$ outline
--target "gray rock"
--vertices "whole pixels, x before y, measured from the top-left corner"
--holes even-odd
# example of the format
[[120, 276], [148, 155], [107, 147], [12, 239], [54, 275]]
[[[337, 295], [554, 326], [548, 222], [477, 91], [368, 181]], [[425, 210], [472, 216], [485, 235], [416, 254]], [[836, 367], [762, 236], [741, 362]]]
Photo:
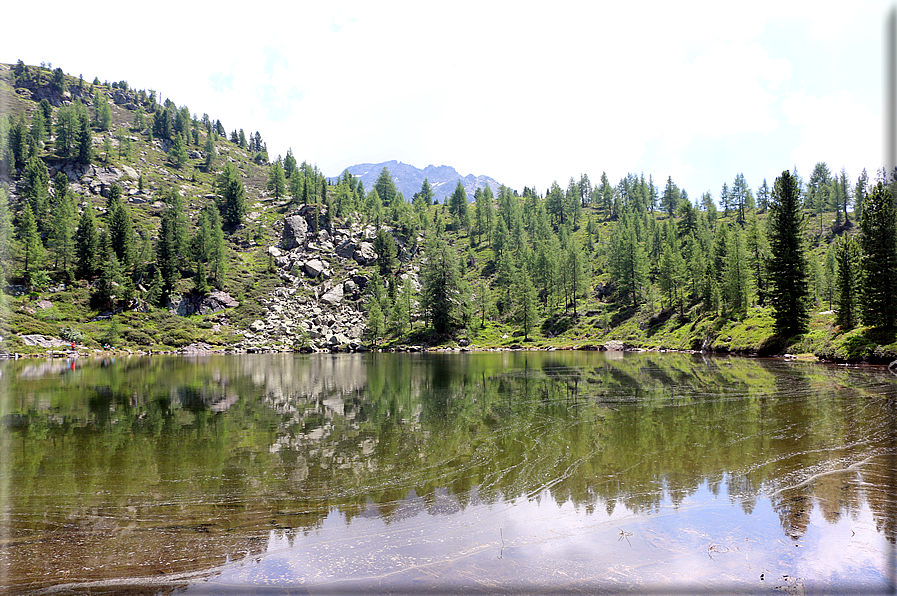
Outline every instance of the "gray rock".
[[282, 244], [284, 249], [289, 250], [296, 248], [305, 244], [308, 227], [306, 220], [303, 217], [296, 215], [285, 218], [284, 223], [284, 227], [282, 235]]
[[330, 304], [338, 304], [342, 302], [344, 295], [343, 285], [337, 284], [331, 289], [322, 296], [321, 300]]
[[24, 335], [20, 336], [26, 346], [37, 346], [47, 348], [70, 346], [70, 342], [65, 341], [58, 338], [44, 336], [37, 334], [33, 334], [31, 335]]
[[319, 259], [312, 259], [305, 262], [304, 269], [307, 275], [314, 278], [319, 276], [323, 274], [325, 269], [323, 262]]
[[345, 240], [339, 244], [335, 247], [335, 251], [337, 255], [343, 258], [352, 258], [354, 253], [357, 248], [356, 244], [350, 240]]
[[377, 259], [377, 253], [375, 252], [372, 244], [368, 242], [361, 242], [352, 255], [354, 260], [360, 265], [369, 265], [374, 263]]
[[347, 280], [342, 286], [344, 294], [355, 295], [358, 291], [358, 285], [352, 280]]

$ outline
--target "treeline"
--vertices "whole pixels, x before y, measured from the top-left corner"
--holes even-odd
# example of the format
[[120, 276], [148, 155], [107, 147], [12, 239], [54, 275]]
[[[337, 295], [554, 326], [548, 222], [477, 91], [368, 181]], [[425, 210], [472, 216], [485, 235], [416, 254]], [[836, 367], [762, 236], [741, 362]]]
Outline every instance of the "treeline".
[[[684, 322], [696, 316], [743, 317], [753, 305], [773, 308], [781, 334], [795, 334], [805, 329], [811, 306], [836, 310], [839, 325], [893, 326], [897, 318], [895, 268], [897, 262], [892, 184], [880, 170], [873, 184], [865, 171], [853, 182], [843, 168], [835, 175], [826, 163], [817, 164], [806, 183], [795, 170], [752, 189], [742, 173], [723, 185], [717, 198], [707, 191], [694, 200], [669, 177], [661, 186], [649, 175], [629, 173], [613, 185], [604, 172], [595, 184], [584, 174], [544, 190], [477, 189], [471, 203], [460, 180], [445, 205], [436, 205], [427, 179], [409, 201], [396, 188], [386, 167], [370, 189], [347, 171], [332, 180], [307, 162], [298, 163], [291, 149], [267, 165], [267, 190], [276, 200], [315, 206], [313, 228], [324, 228], [356, 212], [376, 227], [377, 270], [368, 287], [369, 334], [373, 342], [414, 332], [416, 321], [437, 334], [484, 328], [490, 321], [519, 325], [525, 340], [547, 319], [581, 314], [583, 301], [605, 313], [676, 313]], [[14, 67], [15, 85], [40, 85], [57, 93], [72, 92], [72, 99], [55, 108], [45, 97], [31, 111], [0, 117], [0, 173], [16, 180], [18, 201], [11, 206], [7, 189], [0, 189], [0, 259], [4, 279], [20, 280], [39, 290], [55, 279], [95, 281], [95, 305], [127, 305], [139, 297], [163, 305], [183, 278], [192, 278], [198, 293], [223, 284], [227, 262], [223, 230], [245, 224], [247, 195], [240, 170], [231, 159], [219, 167], [217, 147], [222, 140], [241, 147], [256, 164], [268, 164], [267, 147], [259, 132], [232, 131], [228, 140], [223, 123], [167, 100], [159, 104], [156, 91], [132, 90], [126, 81], [109, 84], [73, 82], [58, 69], [28, 67], [20, 63]], [[118, 187], [108, 189], [105, 213], [98, 217], [88, 201], [72, 192], [63, 172], [50, 179], [46, 161], [88, 164], [101, 160], [92, 135], [103, 135], [102, 161], [114, 159], [112, 102], [126, 102], [134, 117], [129, 127], [118, 125], [118, 159], [133, 160], [130, 132], [164, 145], [172, 168], [185, 167], [189, 150], [201, 153], [201, 170], [215, 181], [215, 197], [190, 224], [179, 188], [168, 186], [159, 192], [165, 204], [158, 230], [138, 230]], [[422, 252], [419, 271], [408, 259]]]
[[[785, 172], [770, 186], [765, 179], [755, 194], [741, 173], [722, 187], [719, 204], [708, 191], [695, 202], [669, 178], [661, 190], [650, 177], [629, 174], [612, 186], [605, 173], [594, 186], [586, 175], [570, 180], [565, 190], [555, 182], [542, 196], [526, 187], [521, 195], [507, 188], [477, 190], [470, 205], [461, 182], [443, 207], [430, 207], [427, 180], [411, 204], [398, 207], [379, 199], [392, 180], [385, 168], [362, 204], [357, 190], [354, 206], [363, 208], [367, 219], [393, 227], [398, 245], [415, 244], [417, 232], [424, 232], [421, 293], [410, 297], [411, 286], [393, 259], [396, 247], [388, 247], [378, 238], [382, 259], [368, 299], [369, 333], [375, 343], [387, 335], [404, 336], [420, 318], [436, 333], [482, 328], [489, 320], [519, 324], [525, 340], [545, 318], [576, 311], [583, 300], [603, 299], [605, 306], [623, 311], [673, 312], [683, 318], [706, 315], [743, 318], [751, 306], [771, 307], [779, 334], [788, 337], [806, 331], [811, 307], [835, 308], [837, 323], [846, 329], [858, 324], [889, 327], [895, 324], [897, 247], [892, 187], [881, 170], [876, 184], [870, 184], [865, 169], [853, 185], [843, 168], [839, 176], [830, 176], [827, 164], [819, 163], [806, 184], [796, 172]], [[860, 219], [858, 235], [850, 218]], [[824, 222], [820, 231], [814, 218]]]

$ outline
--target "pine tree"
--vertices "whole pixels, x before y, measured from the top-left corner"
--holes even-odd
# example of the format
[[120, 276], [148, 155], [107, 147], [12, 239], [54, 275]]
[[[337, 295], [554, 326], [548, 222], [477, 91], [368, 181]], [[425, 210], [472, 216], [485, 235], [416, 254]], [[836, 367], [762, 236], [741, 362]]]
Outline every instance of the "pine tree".
[[661, 200], [661, 204], [665, 212], [671, 217], [675, 214], [679, 206], [680, 194], [680, 190], [673, 182], [670, 175], [668, 178]]
[[897, 210], [891, 189], [880, 180], [871, 190], [863, 203], [859, 241], [863, 253], [861, 275], [862, 312], [860, 317], [864, 324], [875, 327], [892, 328], [897, 322], [897, 262]]
[[218, 180], [219, 208], [222, 213], [223, 220], [226, 225], [234, 227], [242, 224], [246, 211], [246, 195], [241, 176], [234, 163], [228, 162], [225, 166]]
[[768, 257], [768, 248], [766, 236], [756, 215], [752, 213], [748, 219], [746, 245], [748, 256], [748, 264], [753, 274], [753, 284], [756, 290], [758, 304], [764, 305], [766, 297], [766, 264]]
[[76, 237], [77, 270], [81, 278], [89, 278], [95, 276], [99, 269], [100, 245], [93, 209], [88, 203], [84, 209], [79, 221]]
[[[591, 274], [588, 257], [586, 255], [578, 238], [571, 234], [566, 243], [566, 252], [564, 262], [564, 270], [568, 274], [570, 282], [570, 301], [573, 308], [574, 315], [577, 315], [577, 297], [586, 295], [588, 291]], [[532, 285], [528, 279], [527, 284]]]
[[176, 168], [180, 169], [188, 162], [188, 155], [182, 139], [180, 135], [176, 135], [172, 143], [170, 151], [170, 157], [172, 162]]
[[774, 315], [776, 332], [785, 336], [791, 336], [802, 332], [806, 329], [809, 318], [809, 285], [808, 280], [809, 266], [802, 236], [804, 221], [800, 201], [800, 188], [798, 179], [788, 171], [784, 171], [775, 181], [769, 208], [769, 216], [767, 220], [767, 233], [770, 251], [767, 267], [770, 286], [769, 299]]
[[126, 272], [130, 270], [134, 260], [133, 235], [133, 229], [131, 219], [126, 206], [121, 197], [121, 187], [116, 184], [111, 186], [110, 195], [107, 205], [109, 237], [112, 249], [115, 253], [122, 270]]
[[54, 179], [54, 192], [51, 203], [51, 209], [50, 228], [48, 236], [49, 244], [54, 251], [56, 259], [56, 266], [64, 271], [69, 271], [74, 259], [75, 247], [74, 241], [75, 221], [75, 210], [68, 192], [68, 177], [60, 171]]
[[426, 260], [421, 272], [422, 280], [421, 308], [426, 318], [437, 333], [446, 333], [453, 327], [463, 324], [462, 308], [463, 296], [462, 282], [455, 251], [442, 238], [434, 237], [429, 240], [425, 248]]
[[39, 235], [37, 225], [30, 204], [26, 203], [24, 211], [22, 215], [19, 236], [22, 248], [22, 256], [24, 268], [27, 277], [30, 282], [30, 274], [38, 270], [43, 266], [44, 248]]
[[291, 180], [294, 173], [297, 169], [298, 165], [294, 155], [291, 148], [289, 148], [283, 161], [283, 166], [284, 174], [286, 178]]
[[685, 278], [685, 271], [686, 265], [681, 252], [678, 239], [675, 234], [668, 234], [667, 239], [664, 243], [663, 252], [661, 259], [659, 280], [661, 291], [667, 295], [667, 302], [670, 307], [677, 305], [681, 312], [683, 305], [683, 285]]
[[618, 292], [622, 301], [627, 301], [632, 307], [637, 307], [642, 299], [642, 289], [647, 280], [647, 265], [642, 245], [639, 241], [631, 215], [627, 212], [623, 217], [617, 227], [612, 238], [611, 249], [609, 260], [611, 278], [616, 283]]
[[748, 294], [749, 272], [745, 251], [743, 236], [740, 227], [736, 226], [728, 236], [727, 259], [724, 274], [724, 294], [727, 305], [732, 312], [741, 313], [746, 311], [748, 304]]
[[529, 341], [529, 336], [536, 326], [538, 319], [537, 303], [538, 299], [535, 288], [531, 282], [525, 268], [522, 266], [515, 276], [513, 292], [515, 298], [516, 310], [515, 315], [517, 320], [523, 328], [524, 336], [524, 341]]
[[770, 193], [766, 178], [764, 178], [762, 183], [758, 190], [757, 198], [758, 206], [761, 212], [765, 212], [768, 208]]
[[96, 304], [104, 306], [111, 306], [116, 296], [117, 288], [122, 284], [122, 271], [117, 257], [109, 236], [105, 231], [101, 232], [99, 241], [101, 249], [100, 264], [100, 276], [93, 297]]
[[466, 191], [460, 179], [459, 179], [455, 188], [449, 199], [448, 204], [449, 212], [458, 219], [460, 226], [465, 229], [469, 229], [470, 223], [467, 196]]
[[377, 254], [377, 262], [380, 275], [386, 278], [391, 278], [394, 267], [397, 252], [395, 241], [391, 234], [384, 228], [379, 228], [373, 243], [374, 250]]
[[369, 307], [367, 324], [365, 330], [365, 335], [373, 346], [379, 345], [380, 341], [386, 333], [386, 324], [384, 315], [378, 300], [372, 299]]
[[274, 198], [275, 200], [279, 200], [285, 195], [286, 187], [286, 178], [280, 162], [276, 161], [270, 166], [269, 171], [267, 185], [268, 190], [273, 192]]
[[834, 246], [836, 266], [835, 290], [838, 308], [837, 310], [836, 323], [845, 329], [851, 328], [857, 323], [859, 311], [859, 273], [862, 254], [859, 245], [854, 238], [846, 235], [838, 238]]
[[24, 174], [25, 190], [24, 195], [29, 203], [33, 217], [39, 230], [44, 230], [46, 221], [48, 204], [49, 175], [46, 166], [40, 158], [33, 156], [27, 161]]
[[869, 181], [868, 174], [864, 168], [858, 178], [854, 191], [854, 215], [856, 219], [861, 219], [864, 200], [868, 193], [868, 187]]
[[388, 207], [395, 198], [397, 191], [388, 168], [383, 167], [374, 185], [378, 195], [384, 206]]
[[8, 192], [4, 185], [0, 185], [0, 282], [5, 282], [11, 273], [12, 268], [13, 231], [8, 198]]
[[80, 163], [87, 164], [91, 163], [92, 153], [92, 134], [90, 129], [89, 118], [85, 111], [78, 114], [78, 131], [76, 144], [78, 149], [77, 158]]
[[204, 171], [208, 173], [213, 169], [217, 157], [217, 153], [214, 140], [212, 133], [207, 133], [204, 149]]

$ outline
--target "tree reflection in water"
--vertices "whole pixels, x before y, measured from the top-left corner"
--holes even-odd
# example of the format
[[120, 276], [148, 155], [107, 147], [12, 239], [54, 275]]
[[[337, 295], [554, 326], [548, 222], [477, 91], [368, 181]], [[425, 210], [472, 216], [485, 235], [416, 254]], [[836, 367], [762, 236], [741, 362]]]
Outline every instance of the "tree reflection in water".
[[[697, 497], [727, 500], [764, 525], [770, 507], [791, 543], [804, 539], [816, 511], [829, 525], [871, 514], [877, 533], [895, 543], [895, 384], [887, 373], [798, 363], [651, 353], [612, 355], [591, 352], [505, 353], [473, 354], [272, 355], [118, 359], [113, 365], [3, 362], [4, 484], [8, 512], [2, 532], [5, 584], [24, 590], [77, 581], [201, 571], [264, 554], [279, 539], [289, 546], [322, 531], [335, 514], [346, 527], [373, 518], [395, 528], [420, 515], [451, 517], [484, 505], [516, 511], [514, 503], [547, 499], [579, 520], [584, 516], [650, 518], [671, 510], [685, 516]], [[502, 551], [504, 561], [516, 552], [512, 546]]]

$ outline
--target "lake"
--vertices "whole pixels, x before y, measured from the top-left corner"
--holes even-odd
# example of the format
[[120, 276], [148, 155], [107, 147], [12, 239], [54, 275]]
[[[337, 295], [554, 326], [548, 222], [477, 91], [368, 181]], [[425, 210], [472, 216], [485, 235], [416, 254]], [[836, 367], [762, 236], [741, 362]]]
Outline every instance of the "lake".
[[897, 378], [885, 369], [681, 354], [559, 351], [446, 354], [230, 355], [0, 362], [0, 506], [0, 584], [10, 593], [252, 594], [399, 593], [441, 592], [456, 593], [877, 593], [893, 591], [897, 514]]

